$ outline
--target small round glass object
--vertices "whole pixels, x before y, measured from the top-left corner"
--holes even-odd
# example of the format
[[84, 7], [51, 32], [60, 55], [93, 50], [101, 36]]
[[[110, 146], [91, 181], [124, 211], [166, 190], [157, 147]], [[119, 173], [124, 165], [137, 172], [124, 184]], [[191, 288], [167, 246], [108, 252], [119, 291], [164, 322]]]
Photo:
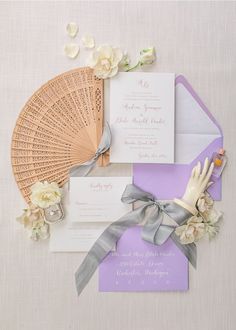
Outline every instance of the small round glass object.
[[50, 207], [46, 208], [43, 210], [44, 214], [44, 220], [49, 224], [53, 224], [62, 221], [64, 217], [64, 213], [61, 202], [57, 204], [51, 205]]

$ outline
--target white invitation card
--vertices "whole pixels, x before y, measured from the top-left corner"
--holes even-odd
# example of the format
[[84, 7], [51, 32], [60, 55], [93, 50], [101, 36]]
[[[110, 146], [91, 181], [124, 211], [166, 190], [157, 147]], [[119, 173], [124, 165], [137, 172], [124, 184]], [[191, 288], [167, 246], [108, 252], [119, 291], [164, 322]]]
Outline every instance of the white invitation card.
[[113, 222], [131, 210], [130, 206], [121, 202], [121, 197], [125, 189], [126, 185], [132, 183], [132, 177], [70, 177], [70, 206], [71, 218], [73, 222]]
[[174, 163], [174, 130], [175, 122], [174, 89], [175, 73], [144, 73], [136, 72], [134, 73], [121, 73], [110, 80], [110, 125], [112, 133], [112, 143], [110, 153], [110, 161], [114, 163]]
[[82, 224], [72, 224], [70, 221], [70, 216], [68, 213], [63, 221], [64, 222], [59, 223], [55, 226], [51, 226], [50, 249], [51, 252], [88, 252], [99, 237], [102, 233], [109, 225], [109, 223], [104, 224], [98, 224], [94, 225], [90, 224], [85, 226]]
[[65, 200], [69, 200], [64, 204], [65, 212], [65, 219], [60, 223], [55, 226], [51, 226], [50, 252], [88, 252], [93, 245], [105, 229], [109, 226], [111, 222], [115, 221], [128, 212], [132, 210], [132, 204], [127, 205], [121, 202], [121, 197], [125, 189], [126, 185], [132, 183], [132, 176], [125, 177], [72, 177], [70, 180], [69, 196], [66, 196]]

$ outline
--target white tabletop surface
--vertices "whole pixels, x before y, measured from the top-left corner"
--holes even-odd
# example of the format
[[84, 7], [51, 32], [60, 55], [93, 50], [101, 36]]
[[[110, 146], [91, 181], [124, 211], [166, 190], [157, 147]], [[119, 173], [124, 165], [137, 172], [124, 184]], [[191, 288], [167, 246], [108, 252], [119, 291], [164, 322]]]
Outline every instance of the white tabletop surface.
[[[159, 2], [137, 1], [115, 2], [111, 1], [97, 2], [15, 2], [0, 2], [0, 199], [0, 330], [152, 330], [156, 329], [169, 330], [235, 330], [236, 318], [235, 308], [236, 302], [236, 260], [235, 256], [236, 242], [235, 192], [236, 180], [235, 172], [236, 150], [235, 144], [236, 118], [236, 2]], [[156, 47], [158, 60], [150, 70], [162, 72], [174, 72], [184, 74], [194, 87], [222, 126], [229, 162], [223, 178], [223, 200], [216, 205], [225, 212], [220, 234], [212, 243], [203, 242], [198, 245], [198, 268], [195, 272], [190, 266], [190, 290], [185, 293], [98, 293], [97, 273], [78, 299], [74, 283], [74, 272], [85, 255], [78, 253], [53, 254], [48, 252], [48, 242], [34, 243], [26, 238], [24, 230], [15, 220], [25, 204], [16, 186], [12, 173], [10, 162], [10, 146], [12, 130], [20, 110], [31, 94], [45, 82], [54, 76], [69, 69], [85, 65], [86, 51], [82, 50], [77, 60], [68, 60], [63, 53], [63, 47], [69, 40], [65, 32], [66, 23], [76, 21], [80, 29], [77, 40], [80, 41], [83, 34], [88, 32], [93, 34], [97, 44], [108, 43], [120, 46], [125, 49], [135, 58], [141, 48], [151, 45]]]

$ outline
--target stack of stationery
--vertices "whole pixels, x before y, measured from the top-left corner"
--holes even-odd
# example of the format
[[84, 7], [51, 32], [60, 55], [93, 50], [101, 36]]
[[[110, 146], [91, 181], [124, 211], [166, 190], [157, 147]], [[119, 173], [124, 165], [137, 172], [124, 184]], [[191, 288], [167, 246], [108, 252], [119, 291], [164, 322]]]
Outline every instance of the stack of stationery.
[[[73, 177], [70, 181], [70, 190], [68, 214], [66, 223], [57, 226], [53, 231], [50, 245], [52, 251], [88, 251], [99, 236], [108, 225], [131, 210], [131, 206], [121, 203], [120, 199], [126, 185], [133, 182], [141, 188], [152, 193], [160, 200], [170, 200], [176, 197], [181, 197], [183, 193], [192, 168], [198, 160], [202, 161], [207, 157], [211, 158], [213, 152], [223, 146], [223, 139], [222, 132], [218, 124], [183, 76], [176, 77], [171, 73], [121, 73], [110, 81], [110, 109], [109, 114], [112, 137], [112, 143], [110, 151], [110, 163], [118, 163], [133, 164], [133, 177], [92, 177]], [[99, 275], [99, 291], [184, 291], [188, 289], [188, 260], [170, 239], [164, 244], [160, 246], [153, 245], [142, 240], [139, 226], [127, 230], [119, 241], [115, 250], [108, 255], [100, 266]], [[210, 190], [213, 198], [217, 200], [221, 198], [221, 180], [219, 179]]]

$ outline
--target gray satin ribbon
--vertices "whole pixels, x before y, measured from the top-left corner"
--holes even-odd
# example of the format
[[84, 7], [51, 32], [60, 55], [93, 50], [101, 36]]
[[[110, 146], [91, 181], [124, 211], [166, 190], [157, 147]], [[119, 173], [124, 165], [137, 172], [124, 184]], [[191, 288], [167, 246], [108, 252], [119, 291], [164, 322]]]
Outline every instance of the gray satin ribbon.
[[95, 165], [98, 158], [110, 148], [111, 142], [111, 132], [108, 124], [107, 122], [104, 126], [103, 132], [100, 143], [96, 152], [94, 156], [91, 160], [87, 161], [86, 162], [72, 167], [69, 172], [70, 177], [81, 176], [81, 177], [85, 176], [92, 170]]
[[179, 225], [184, 224], [192, 215], [190, 212], [173, 202], [165, 203], [161, 203], [151, 194], [142, 190], [134, 185], [130, 184], [126, 188], [121, 198], [122, 202], [129, 204], [139, 201], [143, 202], [141, 206], [128, 213], [113, 223], [105, 230], [94, 244], [86, 256], [81, 265], [75, 274], [76, 287], [79, 296], [99, 265], [106, 256], [113, 248], [126, 229], [145, 222], [142, 231], [142, 237], [144, 240], [156, 245], [161, 245], [170, 237], [181, 251], [185, 254], [191, 264], [196, 268], [196, 245], [193, 243], [185, 245], [181, 244], [178, 237], [174, 232], [175, 227], [170, 225], [162, 224], [163, 218], [165, 214], [171, 218]]

